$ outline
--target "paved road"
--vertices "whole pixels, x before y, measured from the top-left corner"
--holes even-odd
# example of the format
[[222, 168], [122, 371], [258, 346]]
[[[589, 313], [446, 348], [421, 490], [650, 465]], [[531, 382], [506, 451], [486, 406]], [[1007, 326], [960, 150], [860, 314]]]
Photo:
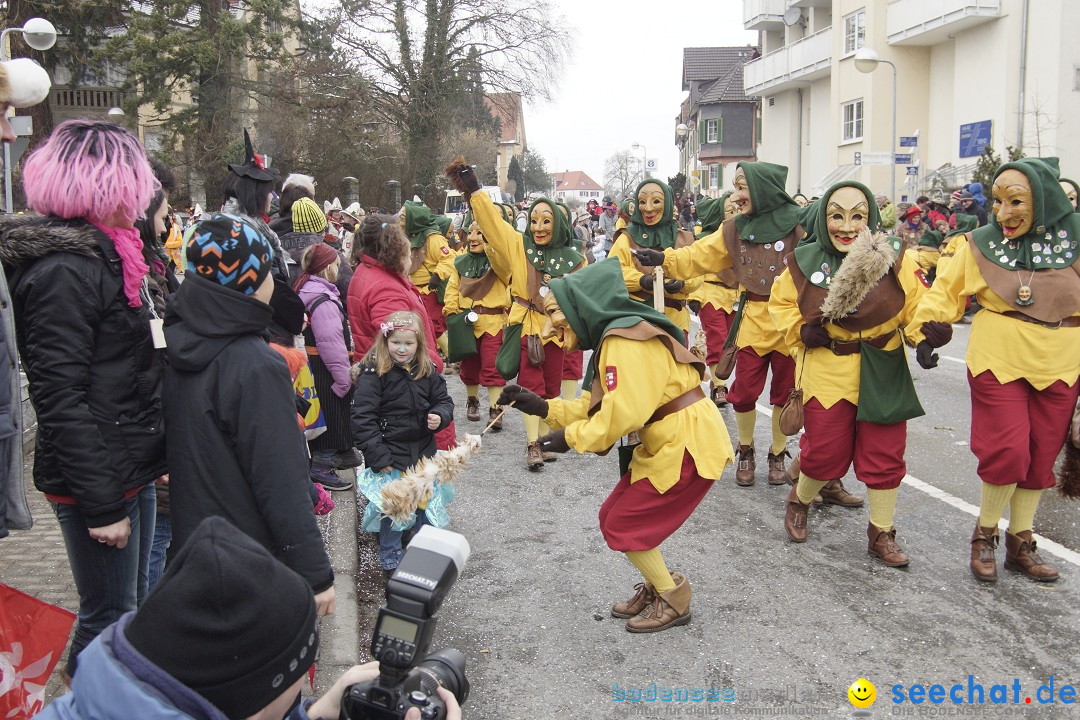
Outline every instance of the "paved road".
[[[977, 583], [967, 570], [968, 542], [975, 518], [949, 502], [979, 504], [979, 484], [967, 442], [969, 407], [964, 365], [944, 359], [936, 371], [913, 370], [928, 416], [910, 423], [908, 473], [953, 498], [948, 502], [909, 485], [902, 486], [897, 509], [898, 538], [913, 559], [908, 570], [886, 569], [866, 555], [867, 511], [829, 507], [811, 510], [809, 543], [789, 544], [781, 526], [786, 487], [768, 487], [760, 470], [757, 486], [737, 489], [730, 468], [687, 522], [663, 547], [669, 566], [686, 572], [695, 591], [691, 625], [655, 635], [632, 635], [607, 614], [611, 603], [627, 597], [639, 576], [623, 556], [606, 548], [597, 526], [597, 509], [617, 479], [616, 458], [568, 455], [536, 474], [523, 470], [522, 420], [511, 412], [505, 432], [487, 435], [482, 455], [459, 485], [452, 527], [468, 535], [473, 557], [443, 607], [434, 647], [453, 646], [466, 652], [473, 689], [464, 716], [490, 719], [668, 717], [713, 713], [737, 718], [771, 714], [849, 717], [848, 686], [862, 676], [877, 685], [873, 716], [961, 713], [1035, 718], [1080, 716], [1063, 704], [1040, 706], [1035, 691], [1054, 675], [1056, 693], [1064, 683], [1080, 685], [1080, 565], [1052, 556], [1064, 575], [1056, 585], [1038, 585], [1007, 571], [995, 587]], [[966, 703], [968, 676], [983, 686], [987, 705], [892, 704], [893, 686], [962, 684], [957, 693]], [[1080, 549], [1075, 508], [1049, 496], [1037, 519], [1037, 529], [1072, 551]], [[632, 702], [614, 699], [620, 689], [650, 687], [665, 688], [713, 688], [734, 702]], [[990, 705], [991, 685], [1006, 684], [1011, 703], [1014, 679], [1020, 680], [1019, 704]], [[957, 326], [955, 341], [941, 354], [963, 360], [968, 327]], [[768, 446], [768, 424], [760, 419], [757, 446]], [[464, 403], [460, 382], [449, 382], [458, 403]], [[730, 410], [724, 413], [731, 434], [735, 428]]]

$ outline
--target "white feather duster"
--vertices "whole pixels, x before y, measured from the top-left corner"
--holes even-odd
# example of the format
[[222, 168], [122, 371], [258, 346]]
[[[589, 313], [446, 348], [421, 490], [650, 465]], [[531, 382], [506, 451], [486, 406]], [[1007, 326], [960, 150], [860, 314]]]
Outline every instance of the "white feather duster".
[[433, 492], [435, 482], [447, 483], [455, 479], [465, 468], [469, 460], [481, 448], [481, 439], [479, 435], [468, 434], [453, 449], [437, 452], [435, 456], [422, 459], [415, 465], [402, 473], [400, 478], [383, 486], [381, 493], [383, 514], [399, 522], [407, 522], [413, 515], [423, 500]]
[[885, 276], [893, 265], [897, 257], [889, 238], [886, 234], [873, 234], [865, 227], [860, 233], [833, 279], [821, 308], [823, 315], [827, 320], [836, 321], [845, 318], [849, 313], [854, 312], [880, 279]]

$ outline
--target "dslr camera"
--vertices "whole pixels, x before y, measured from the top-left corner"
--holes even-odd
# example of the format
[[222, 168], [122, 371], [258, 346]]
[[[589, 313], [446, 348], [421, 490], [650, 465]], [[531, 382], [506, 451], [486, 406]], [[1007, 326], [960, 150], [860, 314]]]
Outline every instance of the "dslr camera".
[[436, 624], [435, 616], [446, 594], [458, 577], [470, 553], [468, 541], [460, 534], [426, 525], [419, 530], [410, 543], [401, 562], [386, 585], [386, 602], [380, 609], [370, 648], [373, 658], [380, 663], [380, 675], [377, 679], [349, 686], [343, 695], [340, 716], [342, 720], [401, 720], [410, 708], [417, 707], [423, 720], [443, 720], [446, 716], [446, 708], [436, 690], [441, 686], [452, 692], [459, 704], [464, 704], [471, 688], [465, 674], [466, 657], [458, 649], [445, 649], [427, 655]]

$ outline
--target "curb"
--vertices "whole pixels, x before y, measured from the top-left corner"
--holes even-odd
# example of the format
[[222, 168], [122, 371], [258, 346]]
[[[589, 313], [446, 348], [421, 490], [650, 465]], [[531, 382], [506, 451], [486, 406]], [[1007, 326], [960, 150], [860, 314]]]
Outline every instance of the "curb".
[[[318, 518], [335, 576], [334, 585], [337, 594], [335, 612], [320, 622], [320, 657], [316, 668], [314, 697], [318, 697], [327, 691], [344, 671], [362, 661], [359, 638], [357, 587], [358, 549], [357, 531], [358, 527], [357, 491], [355, 485], [352, 491], [331, 493], [336, 507], [329, 515]], [[354, 476], [354, 471], [347, 471]]]

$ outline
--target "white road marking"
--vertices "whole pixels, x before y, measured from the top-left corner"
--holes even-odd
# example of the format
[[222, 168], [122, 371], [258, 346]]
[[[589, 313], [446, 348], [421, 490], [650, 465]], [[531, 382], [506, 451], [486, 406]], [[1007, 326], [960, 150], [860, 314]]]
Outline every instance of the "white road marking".
[[[979, 508], [929, 483], [910, 475], [905, 475], [903, 483], [976, 518], [980, 515]], [[1080, 567], [1080, 553], [1070, 549], [1056, 542], [1037, 534], [1033, 534], [1033, 538], [1037, 541], [1038, 548], [1076, 566]], [[770, 417], [772, 413], [771, 407], [757, 403], [756, 407], [758, 411]], [[1008, 519], [1002, 518], [999, 522], [999, 529], [1008, 530]]]
[[966, 361], [964, 359], [943, 355], [939, 355], [940, 359], [964, 365], [966, 365]]

